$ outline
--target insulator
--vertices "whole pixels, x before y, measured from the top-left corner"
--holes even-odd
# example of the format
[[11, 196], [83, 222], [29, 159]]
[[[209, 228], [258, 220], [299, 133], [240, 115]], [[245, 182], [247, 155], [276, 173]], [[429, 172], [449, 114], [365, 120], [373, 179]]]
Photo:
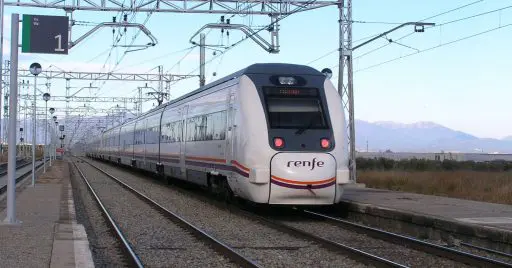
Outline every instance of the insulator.
[[230, 24], [230, 19], [227, 19], [227, 24]]
[[127, 19], [127, 14], [124, 14], [124, 20], [126, 23]]
[[116, 20], [116, 16], [113, 16], [112, 19], [112, 20], [115, 24]]
[[221, 16], [221, 23], [225, 22], [224, 21], [224, 16]]

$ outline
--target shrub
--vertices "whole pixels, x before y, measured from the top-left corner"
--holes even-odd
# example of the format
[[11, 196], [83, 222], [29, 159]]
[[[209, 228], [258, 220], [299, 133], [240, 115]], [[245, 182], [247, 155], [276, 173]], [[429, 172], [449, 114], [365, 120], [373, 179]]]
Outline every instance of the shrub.
[[394, 160], [381, 157], [379, 158], [362, 158], [360, 157], [356, 159], [356, 165], [358, 170], [392, 170], [415, 171], [454, 171], [458, 170], [500, 172], [512, 170], [512, 162], [501, 160], [488, 161], [484, 162], [445, 160], [441, 161], [437, 160], [417, 159], [403, 160]]

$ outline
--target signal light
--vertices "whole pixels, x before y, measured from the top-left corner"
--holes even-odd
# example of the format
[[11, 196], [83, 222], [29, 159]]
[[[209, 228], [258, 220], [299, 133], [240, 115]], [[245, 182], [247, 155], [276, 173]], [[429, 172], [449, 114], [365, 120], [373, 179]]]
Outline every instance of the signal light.
[[284, 147], [284, 140], [281, 138], [278, 137], [274, 138], [274, 145], [276, 148], [280, 148]]
[[321, 147], [325, 149], [330, 147], [330, 143], [329, 139], [325, 138], [322, 138], [321, 141]]

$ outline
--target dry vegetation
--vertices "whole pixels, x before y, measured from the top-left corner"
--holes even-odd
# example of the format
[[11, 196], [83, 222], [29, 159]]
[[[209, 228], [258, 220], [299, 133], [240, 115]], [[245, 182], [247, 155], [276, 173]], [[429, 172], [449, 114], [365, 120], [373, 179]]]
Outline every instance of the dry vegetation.
[[[4, 146], [4, 150], [3, 154], [0, 154], [0, 163], [7, 162], [8, 158], [8, 151]], [[36, 150], [36, 159], [39, 158], [41, 158], [43, 154], [42, 147], [41, 149], [39, 145], [38, 148]], [[29, 156], [31, 156], [31, 147], [29, 146], [24, 146], [26, 147], [22, 150], [25, 150], [29, 152]], [[20, 156], [20, 150], [18, 147], [18, 151], [17, 155]]]
[[365, 171], [358, 171], [358, 182], [365, 183], [368, 188], [377, 188], [416, 193], [442, 196], [505, 204], [512, 204], [512, 172], [495, 172], [473, 171], [376, 171], [369, 170]]

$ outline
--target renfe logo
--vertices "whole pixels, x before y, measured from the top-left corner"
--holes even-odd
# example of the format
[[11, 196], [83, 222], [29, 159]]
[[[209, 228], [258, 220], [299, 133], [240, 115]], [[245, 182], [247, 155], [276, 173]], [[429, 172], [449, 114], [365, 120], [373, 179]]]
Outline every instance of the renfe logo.
[[316, 167], [323, 167], [325, 163], [322, 161], [316, 161], [316, 157], [315, 159], [314, 157], [312, 161], [306, 161], [308, 160], [302, 161], [288, 161], [287, 166], [287, 167], [291, 167], [292, 165], [295, 167], [311, 167], [310, 170], [312, 170]]

